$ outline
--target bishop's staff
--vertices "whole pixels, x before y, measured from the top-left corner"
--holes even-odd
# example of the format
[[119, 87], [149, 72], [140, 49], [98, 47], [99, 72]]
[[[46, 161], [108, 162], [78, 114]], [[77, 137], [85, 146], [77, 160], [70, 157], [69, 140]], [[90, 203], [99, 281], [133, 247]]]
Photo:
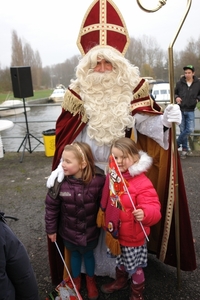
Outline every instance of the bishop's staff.
[[[169, 226], [169, 218], [171, 221], [173, 210], [171, 209], [174, 203], [175, 219], [175, 225], [176, 245], [177, 269], [178, 289], [180, 286], [180, 238], [179, 231], [180, 233], [179, 214], [179, 208], [178, 185], [178, 178], [177, 155], [176, 130], [175, 122], [172, 125], [172, 130], [171, 153], [171, 163], [170, 182], [170, 186], [169, 186], [171, 193], [169, 193], [166, 214], [165, 224], [165, 228], [162, 242], [160, 258], [163, 262], [166, 254], [167, 243], [169, 236], [170, 227]], [[192, 0], [187, 0], [187, 5], [186, 9], [179, 26], [173, 39], [169, 46], [168, 51], [168, 66], [169, 66], [168, 70], [170, 86], [170, 103], [174, 104], [174, 75], [173, 52], [173, 47], [176, 40], [180, 31], [189, 11], [191, 6]], [[136, 0], [140, 8], [147, 12], [155, 12], [159, 10], [162, 6], [166, 4], [167, 0], [159, 0], [159, 4], [153, 9], [149, 9], [144, 7], [140, 0]]]

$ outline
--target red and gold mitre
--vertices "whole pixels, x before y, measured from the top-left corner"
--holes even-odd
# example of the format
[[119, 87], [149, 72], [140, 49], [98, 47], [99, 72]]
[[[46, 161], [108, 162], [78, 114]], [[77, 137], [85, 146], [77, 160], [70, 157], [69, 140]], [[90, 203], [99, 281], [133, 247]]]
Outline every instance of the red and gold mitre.
[[83, 20], [77, 41], [77, 45], [83, 56], [91, 49], [96, 46], [110, 46], [116, 49], [124, 55], [129, 45], [130, 40], [129, 37], [125, 22], [119, 10], [112, 0], [95, 0], [91, 4], [86, 13]]

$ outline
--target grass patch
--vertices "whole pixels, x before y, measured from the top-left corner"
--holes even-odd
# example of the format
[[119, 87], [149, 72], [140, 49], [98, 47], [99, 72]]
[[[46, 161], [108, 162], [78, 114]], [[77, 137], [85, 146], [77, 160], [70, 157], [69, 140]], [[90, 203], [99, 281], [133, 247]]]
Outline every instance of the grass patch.
[[[35, 96], [26, 98], [26, 101], [33, 100], [37, 99], [46, 98], [50, 96], [52, 92], [52, 90], [48, 89], [46, 90], [36, 90], [32, 93], [34, 93], [34, 95]], [[18, 99], [14, 97], [13, 92], [9, 92], [11, 93], [0, 93], [0, 103], [4, 102], [6, 100]]]

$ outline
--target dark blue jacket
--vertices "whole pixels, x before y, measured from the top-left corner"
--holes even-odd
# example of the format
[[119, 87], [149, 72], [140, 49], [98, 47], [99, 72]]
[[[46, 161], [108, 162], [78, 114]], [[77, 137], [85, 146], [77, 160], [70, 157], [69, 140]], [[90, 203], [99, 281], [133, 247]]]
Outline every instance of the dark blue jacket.
[[38, 291], [36, 280], [28, 255], [24, 246], [19, 240], [16, 236], [6, 224], [2, 213], [0, 213], [0, 300], [39, 300]]
[[67, 241], [80, 246], [86, 246], [88, 242], [94, 241], [99, 235], [99, 230], [96, 224], [96, 219], [101, 197], [102, 190], [105, 180], [105, 175], [95, 175], [89, 184], [85, 185], [82, 180], [76, 179], [71, 176], [65, 178], [60, 186], [56, 197], [54, 197], [50, 190], [47, 195], [46, 200], [46, 216], [45, 214], [46, 230], [47, 234], [59, 233], [62, 238]]

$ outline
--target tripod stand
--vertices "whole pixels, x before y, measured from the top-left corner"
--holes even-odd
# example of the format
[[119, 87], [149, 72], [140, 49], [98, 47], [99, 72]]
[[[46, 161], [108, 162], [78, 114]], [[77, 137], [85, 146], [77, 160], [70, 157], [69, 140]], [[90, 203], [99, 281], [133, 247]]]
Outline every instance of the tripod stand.
[[[21, 148], [23, 145], [23, 150], [20, 161], [21, 163], [23, 160], [25, 149], [29, 151], [29, 153], [31, 153], [40, 145], [38, 144], [43, 144], [43, 142], [41, 141], [29, 132], [29, 129], [27, 115], [25, 99], [23, 97], [23, 104], [24, 112], [26, 127], [26, 134], [23, 139], [17, 151], [18, 153]], [[38, 143], [32, 150], [31, 146], [31, 142], [30, 137], [31, 137], [38, 141]], [[28, 147], [26, 147], [27, 143], [28, 140]]]

